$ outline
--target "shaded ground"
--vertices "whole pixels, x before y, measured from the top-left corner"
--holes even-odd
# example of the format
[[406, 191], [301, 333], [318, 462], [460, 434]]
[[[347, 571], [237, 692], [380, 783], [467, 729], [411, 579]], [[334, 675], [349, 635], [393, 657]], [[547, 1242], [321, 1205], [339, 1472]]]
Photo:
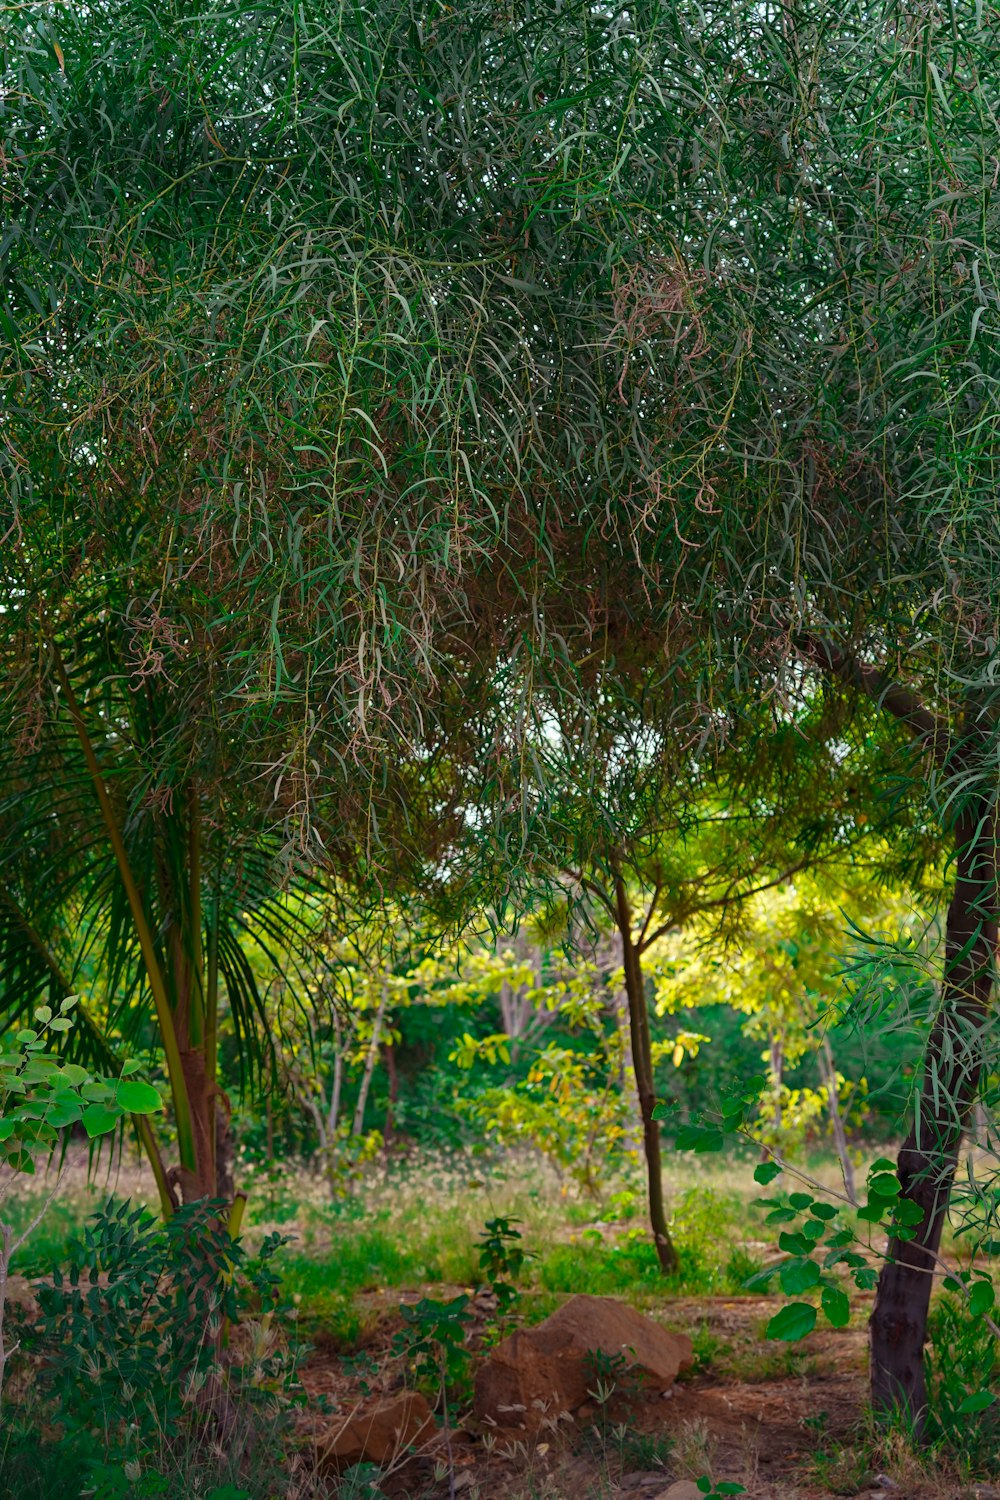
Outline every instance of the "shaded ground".
[[[751, 1500], [818, 1500], [853, 1495], [892, 1500], [1000, 1500], [1000, 1492], [942, 1472], [923, 1474], [902, 1450], [887, 1472], [872, 1471], [863, 1458], [861, 1420], [866, 1389], [864, 1307], [852, 1328], [819, 1332], [793, 1349], [761, 1340], [760, 1329], [777, 1304], [758, 1298], [720, 1297], [676, 1300], [657, 1309], [665, 1324], [693, 1335], [697, 1368], [668, 1393], [585, 1408], [574, 1423], [551, 1423], [537, 1438], [509, 1430], [490, 1435], [470, 1422], [460, 1423], [449, 1446], [439, 1434], [418, 1457], [403, 1461], [379, 1481], [383, 1493], [394, 1498], [459, 1494], [478, 1500], [658, 1500], [674, 1481], [706, 1475], [743, 1484]], [[303, 1379], [312, 1400], [324, 1397], [341, 1412], [351, 1411], [364, 1397], [400, 1389], [403, 1368], [391, 1349], [399, 1299], [367, 1295], [372, 1330], [364, 1347], [347, 1358], [325, 1345], [320, 1331]], [[337, 1423], [337, 1415], [308, 1418], [314, 1432]], [[447, 1296], [450, 1290], [434, 1287], [435, 1296]]]

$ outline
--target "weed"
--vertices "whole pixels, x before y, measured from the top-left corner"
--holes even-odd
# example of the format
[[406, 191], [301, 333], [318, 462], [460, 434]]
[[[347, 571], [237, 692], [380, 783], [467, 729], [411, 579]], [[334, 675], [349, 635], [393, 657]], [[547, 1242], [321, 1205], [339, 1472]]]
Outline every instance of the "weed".
[[702, 1320], [691, 1332], [693, 1360], [692, 1373], [699, 1373], [709, 1369], [722, 1350], [727, 1347], [726, 1342], [719, 1334], [715, 1333], [707, 1320]]
[[498, 1217], [487, 1221], [479, 1237], [479, 1263], [497, 1300], [497, 1317], [501, 1322], [508, 1315], [518, 1296], [517, 1282], [528, 1257], [521, 1244], [522, 1236], [514, 1226], [520, 1220]]
[[682, 1476], [697, 1480], [712, 1469], [715, 1446], [715, 1441], [710, 1432], [707, 1422], [702, 1418], [695, 1418], [681, 1424], [674, 1433], [673, 1464]]
[[[175, 1432], [192, 1409], [195, 1392], [219, 1391], [220, 1399], [262, 1401], [294, 1380], [291, 1366], [269, 1336], [277, 1281], [268, 1264], [281, 1242], [277, 1235], [266, 1241], [255, 1266], [218, 1223], [218, 1204], [205, 1203], [181, 1209], [162, 1227], [126, 1203], [91, 1216], [83, 1240], [74, 1246], [69, 1275], [56, 1270], [52, 1284], [39, 1290], [42, 1315], [32, 1337], [44, 1355], [44, 1388], [55, 1400], [59, 1419], [72, 1431], [80, 1429], [104, 1435], [113, 1454], [120, 1443], [127, 1458], [153, 1444], [164, 1431]], [[219, 1360], [224, 1328], [246, 1310], [252, 1295], [263, 1307], [263, 1317], [242, 1363], [230, 1356], [223, 1381]]]
[[725, 1263], [723, 1273], [727, 1289], [735, 1293], [741, 1293], [750, 1277], [758, 1273], [762, 1266], [761, 1258], [753, 1256], [741, 1246], [737, 1246], [731, 1253]]
[[863, 1487], [871, 1467], [863, 1450], [849, 1447], [838, 1447], [831, 1450], [821, 1448], [812, 1455], [806, 1467], [807, 1476], [819, 1487], [835, 1495], [855, 1496]]
[[730, 1481], [714, 1481], [708, 1474], [703, 1474], [696, 1480], [696, 1487], [701, 1493], [705, 1500], [725, 1500], [725, 1498], [745, 1493], [745, 1488], [741, 1483]]
[[340, 1478], [337, 1492], [339, 1500], [384, 1500], [384, 1493], [380, 1486], [382, 1473], [376, 1465], [365, 1463], [354, 1465], [343, 1472]]
[[674, 1449], [673, 1438], [663, 1433], [640, 1432], [627, 1427], [619, 1430], [623, 1433], [617, 1444], [617, 1457], [622, 1470], [654, 1471], [665, 1466]]
[[403, 1357], [409, 1370], [419, 1379], [427, 1381], [436, 1394], [447, 1424], [449, 1393], [457, 1400], [467, 1399], [471, 1392], [469, 1377], [471, 1353], [466, 1341], [472, 1318], [469, 1295], [463, 1294], [446, 1301], [422, 1297], [415, 1305], [401, 1304], [400, 1310], [405, 1326], [393, 1341], [393, 1352]]
[[1000, 1464], [1000, 1415], [990, 1387], [998, 1386], [996, 1341], [984, 1319], [971, 1316], [965, 1301], [946, 1293], [935, 1299], [928, 1321], [929, 1345], [926, 1355], [932, 1399], [928, 1420], [928, 1436], [948, 1450], [972, 1473], [996, 1472]]

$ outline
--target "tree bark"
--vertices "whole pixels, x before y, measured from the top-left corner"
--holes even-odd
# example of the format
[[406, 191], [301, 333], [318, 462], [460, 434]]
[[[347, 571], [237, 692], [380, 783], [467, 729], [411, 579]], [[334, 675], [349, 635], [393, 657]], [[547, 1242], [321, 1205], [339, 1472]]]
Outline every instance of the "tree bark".
[[647, 1169], [649, 1214], [654, 1243], [663, 1274], [673, 1273], [678, 1267], [678, 1257], [667, 1227], [663, 1194], [660, 1131], [654, 1116], [656, 1101], [654, 1086], [648, 1013], [639, 951], [633, 939], [631, 911], [623, 878], [615, 874], [615, 905], [622, 946], [626, 993], [628, 998], [632, 1057], [642, 1123], [645, 1160]]
[[367, 1101], [375, 1065], [378, 1058], [382, 1027], [388, 1003], [388, 984], [383, 984], [379, 1005], [374, 1019], [372, 1034], [366, 1056], [365, 1064], [352, 1124], [352, 1137], [359, 1137], [362, 1132]]
[[[982, 779], [977, 789], [951, 788], [963, 797], [953, 821], [956, 862], [955, 885], [947, 917], [944, 972], [937, 1014], [926, 1048], [923, 1078], [912, 1127], [897, 1160], [902, 1198], [920, 1208], [922, 1217], [913, 1240], [891, 1239], [879, 1281], [870, 1327], [872, 1405], [879, 1414], [904, 1413], [918, 1438], [924, 1433], [927, 1398], [923, 1356], [933, 1275], [966, 1121], [977, 1092], [983, 1060], [981, 1033], [992, 997], [997, 937], [997, 794], [994, 784], [984, 793]], [[907, 686], [891, 681], [883, 669], [867, 664], [828, 641], [807, 634], [796, 639], [802, 655], [820, 669], [867, 696], [905, 725], [932, 765], [995, 781], [995, 726], [968, 702], [963, 733], [957, 738], [947, 718], [936, 713]]]
[[891, 1239], [879, 1282], [870, 1326], [872, 1402], [877, 1412], [905, 1412], [918, 1438], [923, 1432], [927, 1401], [923, 1354], [934, 1271], [964, 1128], [978, 1088], [983, 1055], [981, 1034], [992, 994], [997, 933], [997, 884], [996, 809], [993, 800], [971, 794], [955, 822], [956, 880], [947, 918], [944, 973], [937, 1015], [927, 1044], [922, 1084], [912, 1127], [899, 1155], [898, 1170], [903, 1198], [919, 1207], [923, 1217], [912, 1240]]

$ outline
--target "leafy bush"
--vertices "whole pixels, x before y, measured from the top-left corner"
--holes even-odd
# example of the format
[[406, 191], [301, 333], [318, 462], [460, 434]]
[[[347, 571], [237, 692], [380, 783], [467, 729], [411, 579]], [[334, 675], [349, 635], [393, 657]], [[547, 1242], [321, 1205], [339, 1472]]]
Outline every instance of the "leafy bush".
[[[267, 1403], [272, 1410], [294, 1391], [294, 1354], [276, 1348], [272, 1328], [278, 1282], [269, 1264], [283, 1240], [277, 1235], [268, 1236], [256, 1260], [248, 1260], [239, 1241], [232, 1240], [220, 1217], [223, 1205], [208, 1200], [182, 1208], [162, 1225], [151, 1220], [144, 1209], [110, 1203], [88, 1220], [83, 1239], [73, 1246], [68, 1272], [56, 1269], [52, 1286], [39, 1290], [40, 1316], [34, 1341], [45, 1356], [41, 1381], [66, 1432], [102, 1433], [111, 1453], [137, 1454], [161, 1450], [194, 1416], [226, 1425], [225, 1411]], [[229, 1342], [229, 1329], [254, 1303], [262, 1312], [254, 1338]]]
[[1000, 1462], [1000, 1409], [990, 1388], [996, 1381], [997, 1352], [995, 1335], [983, 1318], [973, 1314], [966, 1299], [945, 1293], [934, 1301], [928, 1320], [929, 1346], [925, 1352], [931, 1395], [927, 1434], [967, 1458], [973, 1470], [994, 1469]]

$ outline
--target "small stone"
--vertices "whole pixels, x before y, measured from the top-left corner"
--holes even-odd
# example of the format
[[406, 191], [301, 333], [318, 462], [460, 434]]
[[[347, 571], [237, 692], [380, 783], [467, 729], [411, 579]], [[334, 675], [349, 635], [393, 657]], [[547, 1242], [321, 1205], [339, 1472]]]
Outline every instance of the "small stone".
[[330, 1436], [317, 1441], [317, 1461], [320, 1472], [327, 1475], [334, 1474], [359, 1462], [370, 1462], [380, 1465], [390, 1462], [412, 1445], [427, 1441], [436, 1431], [432, 1413], [424, 1397], [417, 1392], [405, 1391], [396, 1396], [376, 1401], [344, 1418]]
[[676, 1482], [658, 1496], [655, 1500], [704, 1500], [704, 1494], [692, 1480], [681, 1480]]

